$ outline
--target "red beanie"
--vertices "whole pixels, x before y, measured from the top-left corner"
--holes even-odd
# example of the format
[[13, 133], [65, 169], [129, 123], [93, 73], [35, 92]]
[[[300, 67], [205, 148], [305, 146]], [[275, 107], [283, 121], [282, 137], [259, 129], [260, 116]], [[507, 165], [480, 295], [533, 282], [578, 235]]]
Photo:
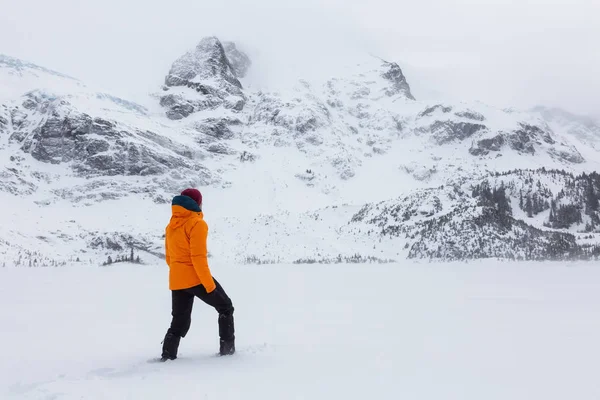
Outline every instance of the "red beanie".
[[187, 196], [192, 198], [198, 205], [201, 205], [202, 201], [202, 197], [201, 193], [197, 189], [189, 188], [181, 192], [181, 195]]

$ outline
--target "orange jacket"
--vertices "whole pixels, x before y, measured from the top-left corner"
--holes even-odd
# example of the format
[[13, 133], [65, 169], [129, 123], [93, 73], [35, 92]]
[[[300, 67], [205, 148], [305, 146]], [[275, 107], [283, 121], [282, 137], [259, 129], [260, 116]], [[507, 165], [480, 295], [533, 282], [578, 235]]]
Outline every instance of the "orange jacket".
[[185, 289], [202, 284], [208, 293], [212, 292], [216, 286], [209, 268], [207, 258], [207, 244], [208, 226], [198, 205], [194, 200], [186, 196], [175, 196], [172, 203], [172, 216], [166, 230], [165, 244], [166, 262], [169, 267], [169, 290], [176, 290]]

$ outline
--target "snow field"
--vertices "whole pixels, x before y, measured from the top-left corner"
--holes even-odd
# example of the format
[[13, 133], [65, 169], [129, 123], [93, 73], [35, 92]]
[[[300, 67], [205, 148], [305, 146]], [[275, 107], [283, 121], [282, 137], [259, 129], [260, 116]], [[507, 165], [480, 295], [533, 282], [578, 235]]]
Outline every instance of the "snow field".
[[410, 263], [379, 265], [290, 265], [226, 266], [213, 259], [211, 266], [214, 274], [234, 301], [238, 353], [232, 357], [214, 357], [218, 347], [216, 312], [197, 300], [195, 304], [191, 330], [182, 341], [179, 360], [161, 365], [146, 362], [160, 353], [161, 340], [170, 320], [170, 296], [167, 286], [167, 267], [162, 265], [134, 266], [119, 263], [110, 267], [0, 268], [0, 342], [4, 345], [0, 368], [0, 399], [167, 399], [179, 397], [209, 399], [397, 399], [597, 399], [600, 393], [596, 367], [600, 358], [598, 308], [600, 297], [600, 272], [593, 263], [518, 263], [487, 262], [442, 264]]

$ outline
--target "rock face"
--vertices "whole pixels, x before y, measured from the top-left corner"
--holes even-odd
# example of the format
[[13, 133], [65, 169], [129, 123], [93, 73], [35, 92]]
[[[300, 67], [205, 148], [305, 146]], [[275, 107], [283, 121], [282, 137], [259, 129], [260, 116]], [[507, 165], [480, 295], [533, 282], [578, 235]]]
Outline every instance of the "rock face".
[[382, 73], [382, 76], [392, 84], [390, 85], [386, 91], [386, 95], [390, 96], [394, 96], [400, 94], [411, 100], [415, 100], [410, 90], [410, 87], [401, 69], [397, 63], [384, 62], [384, 66], [386, 71]]
[[0, 106], [0, 135], [4, 134], [8, 132], [9, 116], [7, 112], [6, 111], [6, 106]]
[[499, 152], [505, 143], [505, 137], [502, 135], [497, 135], [493, 137], [488, 139], [483, 139], [476, 142], [476, 144], [469, 149], [470, 154], [476, 156], [487, 155], [491, 152]]
[[437, 144], [440, 145], [448, 143], [456, 140], [461, 141], [471, 137], [477, 133], [487, 129], [485, 125], [464, 122], [446, 121], [435, 121], [430, 127], [432, 136]]
[[[38, 161], [54, 164], [69, 163], [79, 176], [152, 175], [162, 174], [172, 169], [190, 169], [192, 164], [186, 156], [186, 149], [179, 146], [169, 145], [163, 138], [150, 132], [131, 131], [113, 121], [79, 112], [64, 99], [57, 99], [38, 93], [31, 93], [24, 98], [20, 107], [15, 107], [12, 112], [12, 123], [15, 128], [10, 137], [10, 141], [19, 143], [21, 150], [32, 155]], [[158, 153], [157, 145], [171, 152]]]
[[[174, 62], [165, 80], [164, 94], [160, 100], [160, 104], [167, 109], [166, 116], [175, 120], [184, 118], [195, 112], [223, 107], [229, 109], [240, 111], [244, 108], [246, 98], [242, 91], [242, 86], [237, 77], [234, 68], [227, 57], [223, 46], [217, 38], [209, 37], [202, 40], [194, 50], [187, 53]], [[231, 51], [238, 57], [242, 53]], [[238, 67], [243, 70], [243, 65], [238, 63]]]
[[455, 112], [456, 116], [471, 120], [483, 122], [486, 119], [484, 115], [475, 111], [469, 110], [465, 110], [463, 111], [459, 111]]
[[579, 164], [585, 162], [585, 160], [578, 150], [572, 146], [565, 145], [556, 141], [548, 130], [543, 129], [542, 127], [521, 122], [515, 130], [509, 133], [505, 132], [500, 132], [493, 136], [475, 141], [469, 150], [470, 154], [476, 156], [486, 156], [493, 152], [499, 153], [505, 146], [511, 149], [521, 155], [529, 155], [533, 156], [540, 152], [544, 151], [552, 157], [564, 162], [575, 164]]

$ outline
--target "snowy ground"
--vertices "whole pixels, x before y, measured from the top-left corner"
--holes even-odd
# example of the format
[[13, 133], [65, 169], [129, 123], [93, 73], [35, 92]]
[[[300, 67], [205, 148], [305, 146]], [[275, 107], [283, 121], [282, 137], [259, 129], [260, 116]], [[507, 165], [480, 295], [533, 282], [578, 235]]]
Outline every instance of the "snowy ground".
[[459, 264], [341, 265], [276, 265], [223, 267], [213, 262], [213, 271], [235, 302], [238, 353], [234, 357], [215, 358], [217, 347], [216, 313], [197, 301], [189, 336], [182, 341], [180, 359], [163, 365], [146, 362], [159, 354], [162, 337], [170, 319], [170, 299], [166, 284], [166, 267], [115, 264], [111, 267], [0, 268], [0, 308], [2, 359], [0, 363], [0, 399], [8, 399], [308, 399], [457, 399], [464, 400], [599, 399], [598, 367], [600, 363], [600, 270], [595, 264], [515, 264], [496, 262]]

